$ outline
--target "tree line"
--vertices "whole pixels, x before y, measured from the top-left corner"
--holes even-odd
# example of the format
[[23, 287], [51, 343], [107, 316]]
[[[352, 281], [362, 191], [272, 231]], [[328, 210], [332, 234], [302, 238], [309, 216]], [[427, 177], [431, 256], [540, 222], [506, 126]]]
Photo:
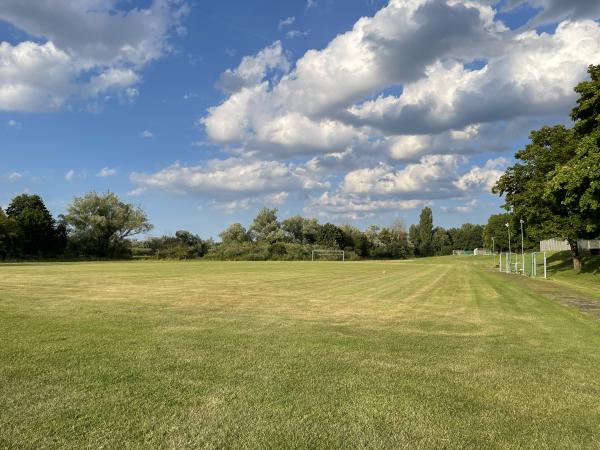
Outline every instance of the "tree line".
[[348, 224], [319, 223], [318, 219], [298, 215], [279, 221], [277, 209], [262, 208], [248, 228], [240, 223], [234, 223], [219, 234], [220, 242], [203, 238], [189, 231], [181, 230], [171, 236], [151, 237], [142, 240], [134, 239], [136, 235], [150, 231], [152, 227], [145, 213], [140, 207], [122, 202], [114, 193], [99, 194], [92, 192], [82, 197], [75, 198], [65, 213], [54, 219], [39, 195], [21, 194], [13, 199], [5, 212], [0, 207], [0, 258], [4, 260], [68, 258], [121, 258], [142, 257], [184, 259], [202, 258], [224, 260], [307, 260], [314, 249], [345, 250], [347, 259], [404, 259], [415, 256], [420, 257], [451, 254], [454, 249], [470, 250], [483, 245], [484, 226], [466, 223], [459, 228], [434, 227], [432, 211], [428, 206], [422, 210], [419, 223], [411, 226], [407, 232], [400, 220], [384, 228], [375, 224], [363, 230]]

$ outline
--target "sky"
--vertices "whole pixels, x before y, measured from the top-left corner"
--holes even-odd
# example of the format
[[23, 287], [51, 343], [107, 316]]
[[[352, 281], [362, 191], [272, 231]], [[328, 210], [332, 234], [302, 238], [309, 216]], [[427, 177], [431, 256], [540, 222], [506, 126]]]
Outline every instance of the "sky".
[[600, 1], [594, 0], [291, 0], [0, 0], [0, 206], [5, 208], [16, 194], [40, 194], [54, 215], [63, 214], [74, 197], [109, 190], [144, 209], [154, 225], [153, 235], [171, 234], [182, 228], [213, 239], [232, 222], [250, 223], [260, 207], [278, 208], [280, 219], [296, 214], [318, 218], [322, 222], [351, 223], [363, 228], [371, 224], [416, 223], [422, 207], [431, 206], [436, 226], [452, 227], [466, 222], [485, 223], [490, 214], [501, 212], [502, 200], [489, 190], [526, 142], [529, 131], [547, 124], [567, 123], [576, 98], [573, 87], [586, 78], [587, 65], [600, 63]]

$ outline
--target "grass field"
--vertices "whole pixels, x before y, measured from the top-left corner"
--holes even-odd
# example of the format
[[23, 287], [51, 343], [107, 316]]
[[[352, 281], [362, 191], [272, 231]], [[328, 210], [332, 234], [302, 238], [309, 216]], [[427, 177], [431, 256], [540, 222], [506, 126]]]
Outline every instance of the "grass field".
[[[515, 282], [514, 277], [490, 270], [492, 260], [452, 257], [400, 262], [290, 263], [146, 262], [0, 265], [0, 448], [88, 447], [123, 448], [175, 447], [196, 448], [265, 447], [486, 448], [599, 448], [600, 444], [600, 321], [543, 296], [534, 288], [571, 289], [565, 284], [541, 281]], [[599, 279], [586, 273], [585, 281], [595, 287]]]

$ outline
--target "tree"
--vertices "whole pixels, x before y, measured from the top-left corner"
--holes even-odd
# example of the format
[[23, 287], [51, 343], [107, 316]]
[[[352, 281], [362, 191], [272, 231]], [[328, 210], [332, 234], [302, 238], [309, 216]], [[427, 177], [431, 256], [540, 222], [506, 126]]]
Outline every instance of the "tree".
[[408, 237], [409, 239], [409, 243], [413, 250], [415, 256], [420, 256], [420, 249], [421, 245], [419, 225], [414, 224], [409, 227]]
[[75, 198], [67, 210], [64, 220], [70, 230], [70, 236], [74, 243], [77, 251], [84, 255], [104, 257], [119, 257], [127, 255], [129, 251], [129, 242], [126, 238], [149, 231], [153, 228], [142, 209], [134, 205], [123, 203], [114, 193], [110, 192], [100, 195], [95, 192], [91, 192], [84, 197]]
[[549, 174], [549, 179], [544, 192], [546, 198], [556, 205], [560, 205], [566, 214], [555, 221], [555, 226], [568, 241], [570, 246], [575, 269], [581, 268], [580, 256], [578, 251], [577, 238], [592, 238], [598, 236], [600, 220], [600, 130], [595, 130], [589, 135], [582, 138], [578, 143], [575, 157]]
[[433, 220], [432, 211], [430, 207], [426, 207], [421, 210], [419, 225], [419, 239], [420, 241], [419, 252], [421, 256], [432, 256], [433, 254], [432, 242], [433, 234]]
[[0, 207], [0, 259], [15, 258], [21, 256], [22, 252], [20, 246], [23, 240], [21, 231], [17, 223], [6, 215]]
[[575, 123], [574, 127], [577, 134], [582, 137], [593, 134], [596, 130], [600, 129], [600, 65], [589, 65], [588, 72], [591, 79], [580, 83], [574, 88], [575, 92], [579, 94], [577, 105], [571, 112], [571, 117]]
[[326, 223], [319, 228], [317, 239], [317, 244], [325, 247], [330, 248], [339, 249], [343, 241], [343, 233], [341, 229], [335, 225], [330, 223]]
[[523, 218], [527, 224], [529, 234], [538, 239], [557, 237], [567, 239], [570, 245], [574, 269], [581, 269], [581, 261], [577, 244], [577, 238], [593, 237], [597, 235], [600, 209], [597, 204], [600, 175], [598, 168], [598, 154], [600, 126], [600, 66], [589, 66], [591, 81], [583, 81], [574, 89], [580, 96], [570, 116], [576, 121], [572, 130], [562, 126], [546, 127], [531, 133], [531, 143], [515, 155], [516, 159], [522, 161], [507, 169], [494, 188], [494, 192], [505, 196], [506, 208], [513, 211], [515, 217]]
[[278, 241], [282, 241], [284, 237], [283, 231], [277, 217], [277, 209], [262, 208], [255, 218], [250, 230], [257, 242], [266, 242], [271, 244]]
[[452, 242], [449, 234], [447, 230], [442, 227], [435, 227], [432, 238], [432, 249], [435, 255], [438, 256], [450, 254], [452, 249]]
[[251, 237], [248, 231], [239, 223], [235, 223], [230, 225], [227, 229], [219, 234], [220, 238], [224, 244], [239, 243], [251, 242]]
[[483, 233], [484, 229], [483, 225], [478, 225], [469, 223], [465, 223], [459, 228], [454, 228], [449, 231], [452, 239], [452, 245], [455, 249], [472, 250], [483, 247]]
[[389, 228], [383, 228], [379, 235], [379, 239], [383, 244], [385, 256], [394, 259], [407, 259], [410, 253], [408, 242], [408, 237], [402, 222], [398, 220], [393, 223]]
[[61, 230], [57, 228], [56, 224], [41, 198], [37, 195], [22, 194], [13, 199], [7, 209], [6, 215], [15, 222], [20, 230], [21, 241], [19, 247], [24, 257], [34, 257], [49, 256], [61, 253], [64, 248], [64, 243], [61, 238]]
[[513, 215], [508, 213], [490, 215], [486, 225], [485, 225], [483, 234], [485, 246], [490, 248], [495, 247], [495, 251], [504, 251], [508, 250], [508, 231], [505, 224], [510, 223], [511, 242], [513, 245], [518, 242], [518, 233], [520, 230], [519, 226], [516, 226]]

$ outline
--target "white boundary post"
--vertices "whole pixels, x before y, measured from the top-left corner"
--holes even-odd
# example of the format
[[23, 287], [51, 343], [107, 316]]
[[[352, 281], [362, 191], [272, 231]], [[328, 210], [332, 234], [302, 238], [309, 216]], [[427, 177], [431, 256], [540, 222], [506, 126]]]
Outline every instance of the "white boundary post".
[[503, 255], [501, 251], [499, 254], [499, 272], [502, 272], [502, 257]]

